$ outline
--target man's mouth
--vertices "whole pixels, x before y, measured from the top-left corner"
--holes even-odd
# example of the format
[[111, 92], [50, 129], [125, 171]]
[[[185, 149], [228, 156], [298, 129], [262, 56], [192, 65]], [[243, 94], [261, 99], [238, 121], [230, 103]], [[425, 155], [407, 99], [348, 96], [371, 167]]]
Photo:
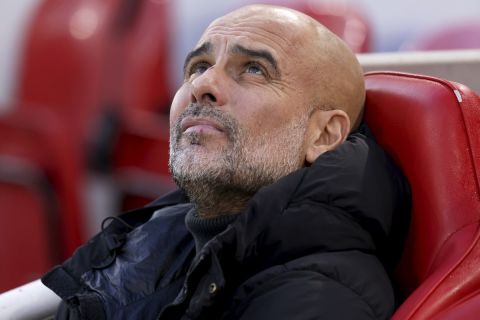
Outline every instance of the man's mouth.
[[210, 119], [202, 118], [197, 118], [187, 117], [181, 121], [181, 133], [189, 133], [194, 132], [198, 133], [207, 132], [225, 132], [224, 127], [218, 123]]

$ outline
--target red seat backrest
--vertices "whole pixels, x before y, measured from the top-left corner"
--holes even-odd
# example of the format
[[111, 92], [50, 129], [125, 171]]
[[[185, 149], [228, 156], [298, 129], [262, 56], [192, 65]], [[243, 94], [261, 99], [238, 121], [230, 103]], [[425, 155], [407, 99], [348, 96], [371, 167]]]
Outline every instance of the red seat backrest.
[[[83, 210], [81, 202], [81, 196], [82, 176], [79, 169], [79, 158], [76, 154], [76, 150], [64, 135], [65, 127], [56, 117], [46, 112], [21, 112], [17, 110], [13, 114], [3, 115], [0, 119], [0, 149], [0, 159], [2, 159], [2, 167], [0, 171], [0, 179], [3, 183], [2, 192], [10, 192], [13, 197], [29, 196], [24, 205], [29, 205], [31, 209], [38, 208], [41, 204], [42, 211], [38, 213], [56, 211], [58, 240], [54, 245], [59, 257], [64, 259], [70, 256], [73, 252], [85, 239], [84, 226], [81, 214]], [[11, 206], [13, 198], [8, 197], [3, 193], [0, 199], [6, 202], [0, 204], [3, 215], [10, 218], [14, 215], [26, 211], [22, 207], [25, 203], [17, 202], [18, 209]], [[25, 219], [24, 223], [32, 223]], [[21, 169], [26, 168], [32, 168], [31, 170]], [[38, 228], [43, 228], [41, 223]], [[21, 171], [16, 175], [12, 174]], [[0, 237], [6, 235], [2, 233]]]
[[13, 107], [14, 113], [0, 116], [0, 181], [0, 291], [4, 291], [36, 279], [56, 264], [69, 257], [84, 240], [84, 227], [81, 215], [82, 209], [80, 199], [81, 195], [79, 187], [82, 183], [78, 168], [78, 158], [68, 139], [64, 135], [64, 126], [52, 114], [31, 110], [27, 113]]
[[87, 155], [79, 155], [84, 159], [89, 157], [95, 160], [109, 161], [94, 153], [100, 153], [109, 148], [121, 123], [130, 120], [130, 110], [154, 111], [165, 115], [172, 95], [168, 82], [170, 78], [168, 71], [170, 67], [168, 42], [170, 9], [169, 1], [125, 0], [42, 0], [33, 18], [26, 36], [17, 95], [22, 108], [32, 109], [47, 109], [56, 114], [67, 126], [67, 130], [64, 134], [72, 139], [72, 143]]
[[121, 77], [112, 77], [110, 83], [116, 83], [117, 91], [117, 100], [123, 108], [122, 122], [113, 151], [112, 164], [112, 172], [116, 181], [122, 203], [121, 210], [127, 210], [142, 206], [174, 188], [168, 169], [168, 149], [169, 133], [168, 114], [170, 103], [173, 93], [171, 82], [173, 78], [170, 74], [172, 64], [170, 54], [170, 27], [173, 5], [173, 1], [153, 1], [139, 0], [135, 11], [131, 13], [131, 21], [118, 48], [118, 52], [120, 56], [118, 68], [121, 72]]
[[125, 34], [121, 49], [121, 63], [118, 67], [123, 69], [123, 76], [119, 79], [111, 79], [112, 82], [119, 80], [118, 89], [119, 101], [125, 109], [126, 117], [129, 118], [129, 112], [138, 110], [151, 112], [164, 115], [168, 114], [171, 99], [174, 93], [171, 74], [172, 66], [170, 53], [172, 45], [170, 45], [172, 8], [173, 2], [169, 1], [153, 1], [137, 0], [142, 3], [136, 11], [128, 30]]
[[47, 178], [36, 164], [24, 159], [20, 161], [14, 157], [0, 154], [0, 262], [0, 293], [25, 283], [35, 280], [55, 264], [61, 261], [58, 246], [59, 239], [58, 220], [58, 213], [52, 187], [49, 183]]
[[113, 174], [117, 183], [121, 199], [121, 209], [125, 211], [143, 206], [157, 198], [159, 196], [175, 189], [175, 186], [169, 172], [168, 163], [169, 155], [168, 151], [169, 147], [169, 131], [168, 119], [162, 117], [152, 112], [142, 112], [139, 110], [131, 113], [129, 121], [123, 126], [113, 150]]
[[475, 93], [463, 85], [432, 77], [389, 72], [377, 72], [365, 75], [367, 94], [365, 119], [378, 141], [397, 162], [410, 182], [412, 193], [412, 218], [405, 249], [397, 271], [400, 284], [408, 298], [396, 313], [393, 319], [427, 319], [469, 295], [480, 287], [480, 269], [478, 265], [479, 248], [480, 192], [480, 142], [478, 131], [480, 124], [480, 100]]
[[21, 103], [22, 108], [46, 109], [55, 113], [67, 126], [68, 131], [64, 133], [82, 148], [95, 132], [98, 119], [109, 102], [107, 97], [104, 79], [105, 73], [109, 70], [106, 63], [111, 59], [109, 50], [112, 40], [112, 22], [117, 11], [119, 0], [72, 0], [68, 1], [58, 0], [42, 0], [32, 19], [25, 39], [16, 102]]

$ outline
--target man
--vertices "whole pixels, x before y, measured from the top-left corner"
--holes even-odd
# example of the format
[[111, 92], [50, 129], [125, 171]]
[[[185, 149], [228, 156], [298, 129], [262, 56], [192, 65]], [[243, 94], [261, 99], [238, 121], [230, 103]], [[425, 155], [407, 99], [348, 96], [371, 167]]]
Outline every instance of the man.
[[388, 263], [388, 244], [392, 220], [408, 201], [405, 183], [387, 157], [369, 136], [368, 131], [360, 122], [365, 95], [362, 72], [355, 57], [343, 42], [311, 18], [292, 10], [271, 6], [255, 5], [242, 8], [212, 22], [185, 61], [184, 82], [172, 102], [171, 113], [170, 168], [180, 190], [161, 198], [151, 205], [113, 220], [102, 232], [75, 253], [73, 257], [44, 277], [42, 281], [65, 300], [58, 313], [58, 318], [78, 319], [387, 319], [394, 310], [394, 294], [389, 278], [380, 260]]

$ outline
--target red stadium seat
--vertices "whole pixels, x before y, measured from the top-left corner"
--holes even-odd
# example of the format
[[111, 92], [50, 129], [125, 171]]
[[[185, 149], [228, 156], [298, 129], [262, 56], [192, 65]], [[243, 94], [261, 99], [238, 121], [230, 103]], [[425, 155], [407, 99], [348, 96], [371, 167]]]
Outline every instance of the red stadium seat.
[[127, 121], [129, 116], [129, 112], [139, 110], [152, 112], [158, 114], [168, 114], [170, 103], [173, 93], [171, 71], [170, 45], [172, 6], [172, 1], [150, 1], [138, 0], [139, 5], [136, 11], [131, 13], [131, 23], [125, 33], [121, 49], [122, 63], [119, 67], [123, 70], [122, 78], [110, 80], [114, 82], [120, 80], [118, 95], [118, 100], [125, 109]]
[[[76, 149], [80, 164], [78, 170], [91, 175], [99, 173], [106, 177], [124, 181], [128, 175], [134, 186], [127, 183], [126, 189], [137, 190], [143, 179], [144, 186], [150, 186], [152, 179], [144, 179], [148, 174], [132, 174], [132, 172], [148, 172], [154, 176], [162, 175], [162, 180], [169, 181], [167, 161], [160, 160], [155, 166], [155, 171], [151, 172], [152, 166], [147, 164], [150, 160], [140, 158], [140, 153], [133, 154], [140, 144], [152, 144], [151, 135], [158, 132], [158, 126], [169, 126], [162, 118], [166, 116], [171, 95], [168, 72], [170, 64], [168, 59], [169, 1], [87, 0], [42, 0], [30, 26], [26, 39], [18, 93], [21, 108], [27, 111], [47, 110], [55, 114], [66, 126], [64, 134]], [[163, 136], [158, 138], [155, 154], [161, 153], [161, 159], [168, 157], [168, 144]], [[99, 215], [111, 215], [117, 212], [98, 213], [93, 209], [88, 214], [92, 221]], [[150, 119], [140, 124], [138, 120], [147, 112], [151, 112]], [[146, 136], [136, 134], [148, 130], [152, 132]], [[121, 172], [121, 177], [104, 175]], [[112, 157], [112, 149], [121, 151]], [[89, 207], [94, 208], [93, 200], [89, 199]], [[150, 199], [151, 195], [139, 195], [138, 196]], [[119, 159], [120, 168], [110, 168], [117, 165]], [[161, 120], [153, 124], [152, 118]]]
[[32, 112], [24, 113], [17, 111], [15, 113], [0, 117], [0, 161], [0, 261], [0, 291], [19, 285], [37, 278], [55, 264], [66, 258], [84, 241], [83, 237], [80, 197], [81, 178], [79, 174], [75, 152], [63, 135], [64, 129], [55, 117], [45, 112]]
[[170, 176], [168, 166], [168, 157], [169, 139], [168, 122], [166, 118], [162, 119], [152, 112], [142, 112], [138, 109], [137, 112], [131, 114], [129, 121], [124, 125], [119, 135], [118, 140], [113, 153], [113, 172], [120, 196], [120, 206], [123, 211], [141, 207], [157, 198], [157, 197], [174, 189], [175, 186]]
[[140, 5], [131, 14], [131, 22], [118, 49], [122, 56], [121, 77], [113, 78], [109, 82], [116, 83], [119, 89], [117, 99], [122, 107], [122, 122], [117, 141], [113, 151], [112, 172], [118, 187], [122, 211], [142, 206], [174, 188], [168, 169], [168, 113], [173, 91], [170, 82], [172, 78], [169, 73], [171, 66], [169, 51], [171, 47], [169, 43], [171, 8], [171, 1], [139, 1]]
[[35, 164], [25, 161], [20, 162], [13, 157], [0, 155], [0, 204], [2, 208], [0, 212], [0, 261], [0, 293], [22, 284], [35, 280], [56, 263], [60, 261], [56, 243], [58, 242], [58, 228], [54, 227], [57, 221], [56, 211], [51, 200], [52, 187], [43, 173]]
[[64, 122], [68, 124], [70, 135], [82, 144], [96, 139], [102, 125], [103, 116], [116, 112], [122, 121], [128, 121], [130, 110], [141, 110], [164, 114], [168, 112], [169, 103], [172, 96], [169, 72], [170, 65], [169, 53], [170, 1], [88, 0], [42, 0], [38, 10], [34, 16], [25, 40], [24, 53], [18, 89], [18, 100], [26, 106], [49, 109], [58, 114]]
[[480, 228], [480, 142], [478, 131], [480, 124], [480, 99], [475, 93], [463, 85], [432, 77], [388, 72], [379, 72], [366, 74], [367, 99], [365, 119], [381, 145], [387, 150], [400, 166], [410, 182], [412, 193], [412, 219], [404, 252], [397, 269], [398, 280], [407, 298], [392, 319], [434, 319], [471, 319], [480, 315]]
[[401, 50], [419, 51], [438, 50], [472, 49], [480, 49], [480, 22], [476, 21], [470, 22], [463, 22], [426, 33], [406, 42], [401, 46]]
[[110, 71], [110, 67], [104, 63], [111, 60], [108, 49], [112, 41], [112, 26], [119, 0], [92, 0], [82, 1], [42, 0], [32, 20], [25, 40], [17, 98], [23, 108], [48, 109], [58, 115], [67, 126], [68, 131], [64, 133], [80, 148], [85, 149], [88, 140], [95, 138], [103, 110], [112, 106], [103, 83], [106, 72]]
[[169, 30], [169, 1], [85, 0], [42, 0], [39, 8], [33, 18], [25, 41], [17, 100], [25, 107], [48, 109], [57, 114], [68, 126], [68, 135], [84, 149], [89, 142], [97, 140], [99, 134], [104, 130], [102, 121], [113, 113], [118, 113], [119, 122], [128, 120], [128, 111], [137, 109], [161, 113], [165, 113], [172, 95], [169, 84], [168, 34]]

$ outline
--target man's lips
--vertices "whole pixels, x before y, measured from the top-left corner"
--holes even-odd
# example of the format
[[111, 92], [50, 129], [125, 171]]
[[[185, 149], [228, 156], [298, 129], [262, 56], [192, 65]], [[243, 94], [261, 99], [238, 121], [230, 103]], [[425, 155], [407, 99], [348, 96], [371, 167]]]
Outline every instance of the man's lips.
[[223, 126], [212, 120], [203, 118], [186, 118], [181, 121], [181, 129], [183, 133], [195, 131], [199, 132], [207, 130], [208, 131], [213, 131], [224, 132], [225, 130]]

